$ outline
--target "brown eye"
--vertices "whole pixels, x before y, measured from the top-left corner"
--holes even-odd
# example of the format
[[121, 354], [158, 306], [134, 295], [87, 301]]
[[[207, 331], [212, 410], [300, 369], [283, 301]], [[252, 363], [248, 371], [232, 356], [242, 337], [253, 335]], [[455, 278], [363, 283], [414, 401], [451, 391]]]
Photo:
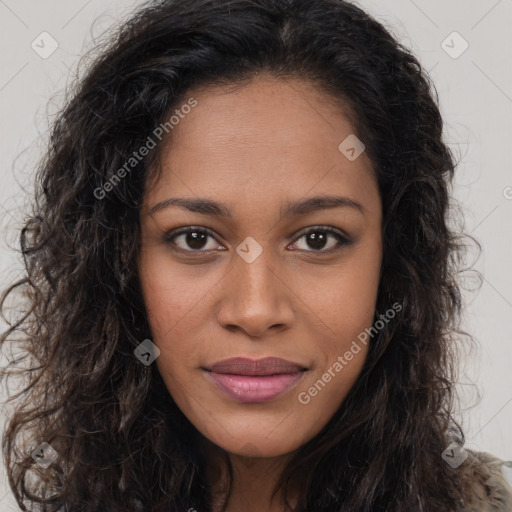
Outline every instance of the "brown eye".
[[[164, 238], [164, 242], [173, 246], [173, 249], [179, 252], [192, 254], [196, 253], [199, 254], [217, 250], [226, 250], [223, 246], [218, 243], [212, 232], [205, 228], [190, 226], [177, 231], [166, 234]], [[352, 244], [353, 242], [336, 230], [330, 227], [315, 227], [303, 233], [293, 245], [299, 245], [296, 249], [308, 252], [329, 253], [338, 250], [344, 246]], [[298, 244], [301, 240], [305, 240], [302, 244]]]
[[219, 248], [218, 242], [214, 243], [210, 241], [210, 247], [207, 246], [209, 239], [215, 240], [212, 234], [207, 230], [203, 228], [198, 228], [191, 226], [174, 233], [168, 234], [165, 237], [164, 241], [175, 246], [177, 250], [185, 252], [206, 252], [210, 250], [215, 250]]
[[302, 247], [298, 247], [299, 250], [304, 250], [310, 252], [318, 252], [327, 253], [333, 251], [335, 251], [345, 245], [349, 245], [353, 242], [330, 227], [318, 227], [309, 230], [300, 236], [298, 240], [294, 245], [298, 244], [300, 240], [304, 240]]

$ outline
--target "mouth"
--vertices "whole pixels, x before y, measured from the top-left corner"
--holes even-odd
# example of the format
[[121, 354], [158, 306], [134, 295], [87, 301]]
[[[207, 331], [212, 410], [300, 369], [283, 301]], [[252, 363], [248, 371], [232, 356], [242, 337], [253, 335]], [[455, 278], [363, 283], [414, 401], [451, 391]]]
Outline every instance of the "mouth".
[[274, 399], [288, 391], [300, 381], [308, 369], [302, 365], [282, 359], [272, 357], [256, 360], [239, 357], [221, 361], [207, 368], [202, 368], [206, 373], [207, 378], [225, 395], [236, 401], [244, 403], [260, 403]]

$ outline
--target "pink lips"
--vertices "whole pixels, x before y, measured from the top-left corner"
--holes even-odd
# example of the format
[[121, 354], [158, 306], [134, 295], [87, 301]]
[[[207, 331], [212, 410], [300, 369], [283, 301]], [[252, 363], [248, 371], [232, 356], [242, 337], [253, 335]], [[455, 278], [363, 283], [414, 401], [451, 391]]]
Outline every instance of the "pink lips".
[[205, 368], [207, 375], [223, 393], [231, 398], [244, 403], [254, 403], [270, 401], [289, 389], [301, 379], [306, 368], [298, 364], [279, 358], [269, 357], [258, 360], [237, 357], [218, 362], [209, 368]]

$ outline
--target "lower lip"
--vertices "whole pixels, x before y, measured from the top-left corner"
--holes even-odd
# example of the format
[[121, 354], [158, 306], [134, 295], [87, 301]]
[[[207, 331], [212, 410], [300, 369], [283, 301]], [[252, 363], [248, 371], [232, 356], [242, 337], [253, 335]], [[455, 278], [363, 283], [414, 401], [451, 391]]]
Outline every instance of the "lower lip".
[[223, 374], [207, 371], [208, 375], [222, 392], [229, 397], [240, 402], [247, 403], [257, 403], [269, 401], [277, 397], [295, 385], [302, 377], [305, 372], [303, 371], [290, 374], [285, 374], [262, 376], [249, 376], [241, 375]]

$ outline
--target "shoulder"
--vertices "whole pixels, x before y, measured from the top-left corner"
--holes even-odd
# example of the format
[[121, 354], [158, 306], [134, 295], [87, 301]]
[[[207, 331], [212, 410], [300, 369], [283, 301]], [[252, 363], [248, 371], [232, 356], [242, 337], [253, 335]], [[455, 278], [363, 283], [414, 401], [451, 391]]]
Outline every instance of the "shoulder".
[[467, 450], [468, 456], [464, 469], [467, 481], [472, 483], [471, 496], [466, 506], [465, 512], [512, 512], [512, 461], [505, 461], [490, 454], [485, 452], [478, 452]]

